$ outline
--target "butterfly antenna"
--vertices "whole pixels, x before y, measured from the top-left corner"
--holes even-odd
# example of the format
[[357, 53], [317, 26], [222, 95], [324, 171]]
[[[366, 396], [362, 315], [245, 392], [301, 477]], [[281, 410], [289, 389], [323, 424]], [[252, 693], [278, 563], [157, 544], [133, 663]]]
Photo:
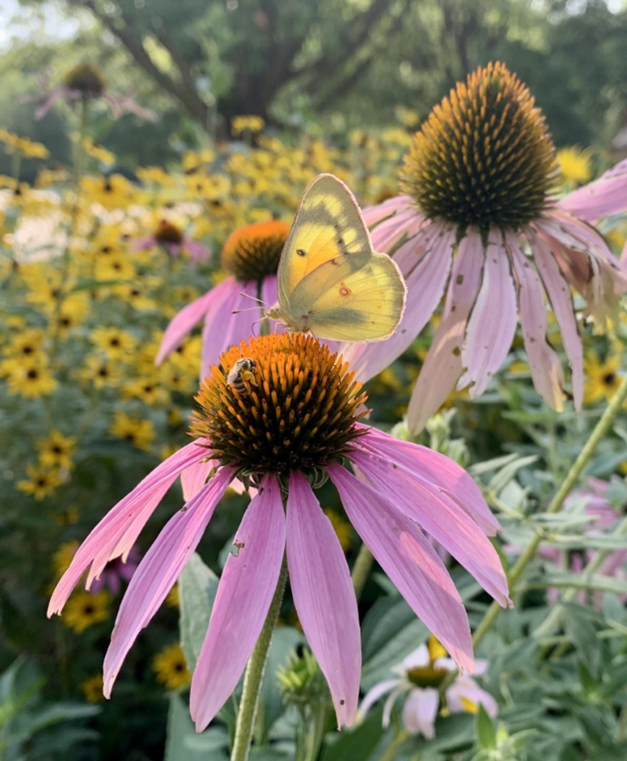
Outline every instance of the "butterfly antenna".
[[[268, 308], [266, 304], [263, 300], [244, 292], [240, 292], [240, 296], [250, 299], [254, 301], [263, 308], [264, 312], [267, 311]], [[260, 307], [256, 306], [255, 307], [245, 308], [246, 309], [233, 310], [231, 314], [237, 314], [242, 313], [246, 311], [251, 311]]]

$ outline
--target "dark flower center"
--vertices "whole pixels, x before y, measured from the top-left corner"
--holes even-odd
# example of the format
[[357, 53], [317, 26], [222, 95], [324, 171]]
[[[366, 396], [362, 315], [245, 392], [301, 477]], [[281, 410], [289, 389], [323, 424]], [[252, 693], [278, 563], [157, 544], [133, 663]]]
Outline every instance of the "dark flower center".
[[82, 63], [76, 66], [68, 72], [64, 80], [67, 87], [72, 90], [79, 91], [85, 99], [96, 98], [101, 96], [105, 88], [105, 81], [103, 73], [96, 67], [89, 64]]
[[427, 218], [441, 218], [460, 226], [475, 225], [485, 231], [492, 225], [516, 229], [536, 218], [547, 205], [547, 195], [557, 175], [554, 146], [543, 116], [526, 86], [501, 63], [491, 63], [468, 76], [466, 83], [460, 83], [435, 107], [414, 139], [414, 143], [405, 159], [400, 178], [402, 190], [413, 197]]
[[253, 339], [227, 351], [202, 384], [196, 400], [201, 408], [192, 414], [191, 433], [195, 436], [208, 438], [212, 443], [212, 451], [222, 464], [235, 467], [239, 474], [258, 482], [265, 473], [287, 474], [294, 469], [317, 477], [331, 461], [341, 461], [351, 442], [360, 434], [354, 423], [367, 412], [360, 409], [367, 399], [361, 387], [340, 357], [312, 337], [301, 334], [274, 334]]
[[158, 243], [169, 243], [179, 245], [183, 242], [183, 233], [177, 226], [165, 220], [161, 220], [155, 233], [155, 238]]

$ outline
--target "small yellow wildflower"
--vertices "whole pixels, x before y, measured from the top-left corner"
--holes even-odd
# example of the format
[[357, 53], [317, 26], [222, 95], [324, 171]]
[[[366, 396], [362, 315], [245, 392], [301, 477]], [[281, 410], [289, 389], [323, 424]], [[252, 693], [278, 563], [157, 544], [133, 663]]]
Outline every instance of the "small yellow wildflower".
[[578, 184], [583, 184], [589, 181], [592, 177], [592, 173], [590, 165], [591, 155], [591, 151], [587, 150], [582, 150], [575, 146], [560, 149], [557, 154], [557, 160], [559, 164], [563, 180], [567, 182]]
[[7, 376], [9, 393], [31, 399], [49, 395], [54, 391], [58, 384], [45, 362], [37, 357], [24, 361], [8, 360], [3, 363], [3, 371]]
[[24, 359], [37, 355], [42, 349], [46, 338], [46, 334], [42, 329], [36, 328], [24, 329], [12, 335], [10, 341], [5, 348], [6, 355]]
[[90, 677], [83, 682], [80, 688], [87, 702], [92, 703], [97, 703], [104, 700], [103, 687], [103, 679], [102, 674], [97, 674]]
[[335, 510], [328, 508], [323, 510], [324, 513], [330, 521], [336, 534], [338, 537], [342, 549], [346, 552], [351, 548], [352, 542], [352, 532], [350, 524], [342, 515]]
[[73, 539], [72, 541], [66, 542], [59, 546], [53, 555], [53, 566], [55, 577], [56, 579], [60, 579], [70, 565], [79, 546], [79, 542]]
[[158, 381], [147, 378], [127, 382], [122, 388], [124, 399], [138, 399], [150, 406], [162, 406], [168, 403], [170, 398], [168, 392]]
[[128, 255], [123, 253], [112, 253], [105, 257], [97, 259], [95, 269], [95, 279], [103, 281], [114, 280], [129, 280], [134, 279], [137, 275], [136, 268]]
[[107, 358], [90, 355], [86, 357], [85, 364], [82, 368], [77, 371], [76, 376], [82, 383], [88, 387], [92, 386], [98, 390], [108, 387], [115, 387], [121, 382], [123, 377], [120, 368]]
[[89, 138], [85, 138], [82, 143], [83, 150], [87, 155], [104, 164], [113, 165], [116, 159], [115, 155], [96, 142]]
[[76, 439], [73, 437], [67, 437], [57, 430], [53, 430], [47, 438], [38, 440], [37, 447], [39, 454], [39, 460], [42, 465], [53, 468], [64, 468], [68, 470], [72, 468], [72, 456], [76, 447]]
[[90, 340], [100, 349], [106, 353], [108, 358], [114, 360], [122, 360], [128, 357], [134, 350], [137, 344], [136, 338], [130, 332], [113, 327], [101, 327], [93, 330], [90, 336]]
[[48, 150], [43, 144], [29, 140], [31, 139], [13, 134], [4, 129], [0, 129], [0, 141], [6, 146], [9, 153], [18, 153], [25, 157], [46, 159], [50, 155]]
[[151, 291], [157, 286], [158, 281], [155, 277], [149, 279], [145, 279], [140, 282], [134, 281], [130, 283], [117, 285], [112, 288], [112, 291], [119, 299], [133, 308], [140, 311], [149, 311], [158, 309], [158, 303], [151, 296]]
[[620, 365], [620, 357], [615, 357], [602, 362], [598, 356], [591, 352], [586, 355], [584, 365], [586, 381], [584, 392], [584, 401], [588, 404], [593, 404], [602, 400], [610, 401], [617, 390], [622, 380], [622, 375], [619, 371]]
[[172, 588], [168, 594], [165, 599], [165, 603], [168, 607], [175, 608], [180, 608], [180, 600], [179, 587], [176, 583]]
[[231, 128], [234, 135], [236, 136], [241, 134], [247, 130], [254, 134], [262, 131], [265, 125], [265, 122], [262, 117], [254, 115], [235, 116], [231, 122]]
[[156, 434], [152, 423], [148, 420], [137, 418], [133, 418], [123, 412], [119, 411], [115, 413], [114, 423], [109, 429], [110, 433], [119, 438], [127, 440], [137, 447], [146, 451], [150, 451], [152, 443], [154, 442]]
[[106, 177], [86, 176], [81, 180], [81, 190], [85, 197], [107, 209], [123, 208], [134, 202], [138, 201], [138, 191], [132, 183], [120, 174], [113, 174]]
[[159, 682], [165, 685], [166, 689], [171, 690], [180, 689], [189, 683], [191, 676], [183, 652], [179, 643], [166, 647], [153, 658], [153, 668]]
[[28, 479], [18, 481], [16, 485], [17, 489], [32, 496], [38, 501], [54, 493], [57, 488], [64, 482], [59, 471], [37, 465], [30, 464], [25, 467]]
[[71, 596], [66, 604], [62, 620], [67, 627], [79, 634], [95, 624], [107, 620], [110, 613], [111, 596], [105, 590], [91, 595], [88, 591], [78, 591]]

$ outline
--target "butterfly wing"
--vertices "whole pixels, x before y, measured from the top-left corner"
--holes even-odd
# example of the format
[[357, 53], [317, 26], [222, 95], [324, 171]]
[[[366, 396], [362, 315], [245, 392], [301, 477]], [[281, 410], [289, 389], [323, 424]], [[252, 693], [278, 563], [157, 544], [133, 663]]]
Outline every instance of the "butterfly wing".
[[333, 175], [323, 174], [315, 178], [307, 187], [301, 199], [294, 222], [282, 253], [278, 271], [278, 293], [281, 319], [291, 328], [303, 331], [311, 330], [317, 337], [341, 340], [379, 340], [391, 334], [399, 321], [404, 307], [405, 285], [395, 263], [386, 255], [373, 252], [370, 237], [354, 197], [346, 185]]
[[293, 294], [292, 303], [295, 314], [306, 315], [305, 323], [300, 329], [308, 329], [319, 338], [342, 341], [375, 341], [389, 337], [394, 331], [403, 313], [406, 291], [402, 277], [395, 262], [386, 255], [369, 251], [331, 260], [320, 265], [301, 281]]

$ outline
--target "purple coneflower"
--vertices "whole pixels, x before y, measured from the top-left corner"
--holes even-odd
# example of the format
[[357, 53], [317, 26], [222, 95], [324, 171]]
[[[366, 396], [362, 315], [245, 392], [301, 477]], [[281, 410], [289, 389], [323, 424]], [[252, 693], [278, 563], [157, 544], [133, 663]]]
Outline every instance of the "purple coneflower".
[[158, 115], [150, 109], [144, 108], [135, 102], [131, 96], [115, 93], [107, 89], [105, 76], [101, 70], [95, 66], [85, 63], [81, 63], [72, 68], [65, 76], [62, 85], [52, 89], [48, 88], [48, 75], [44, 74], [41, 78], [41, 86], [44, 92], [40, 95], [34, 97], [28, 96], [23, 101], [36, 100], [41, 102], [35, 114], [36, 119], [42, 118], [56, 101], [63, 98], [71, 105], [96, 100], [102, 100], [108, 105], [115, 119], [125, 112], [131, 112], [148, 121], [156, 121]]
[[173, 258], [179, 257], [183, 252], [187, 253], [193, 262], [204, 261], [210, 257], [211, 251], [204, 245], [187, 237], [179, 227], [168, 220], [160, 220], [154, 233], [149, 236], [135, 240], [131, 245], [132, 250], [137, 251], [147, 250], [156, 247], [162, 248]]
[[411, 443], [400, 441], [359, 422], [367, 398], [342, 359], [312, 337], [299, 334], [274, 334], [253, 339], [227, 351], [202, 384], [191, 428], [196, 440], [163, 462], [109, 512], [79, 548], [51, 598], [49, 613], [60, 613], [74, 586], [88, 568], [87, 587], [99, 576], [108, 561], [126, 553], [171, 485], [181, 475], [186, 505], [169, 521], [137, 567], [121, 605], [104, 665], [104, 691], [108, 697], [129, 648], [166, 597], [201, 538], [229, 483], [238, 476], [258, 487], [237, 532], [220, 581], [208, 629], [191, 685], [191, 711], [199, 730], [207, 726], [235, 688], [262, 629], [286, 557], [294, 603], [305, 634], [329, 684], [340, 726], [354, 722], [361, 673], [360, 636], [357, 604], [346, 559], [330, 522], [321, 509], [313, 488], [329, 478], [335, 486], [352, 525], [415, 612], [436, 635], [462, 670], [474, 671], [470, 629], [464, 605], [444, 565], [423, 532], [434, 536], [503, 606], [509, 604], [506, 579], [497, 554], [488, 538], [500, 528], [474, 482], [462, 468], [441, 454]]
[[196, 324], [204, 317], [200, 378], [204, 378], [223, 352], [232, 345], [248, 337], [254, 323], [263, 320], [266, 307], [277, 302], [277, 270], [283, 246], [289, 233], [289, 225], [279, 221], [270, 221], [248, 225], [233, 232], [226, 240], [221, 255], [221, 265], [230, 275], [218, 285], [182, 309], [172, 320], [166, 329], [156, 361], [158, 365], [180, 345]]
[[[388, 695], [383, 712], [383, 727], [388, 728], [393, 705], [402, 695], [406, 696], [402, 714], [403, 724], [410, 734], [421, 734], [428, 739], [435, 738], [435, 721], [442, 703], [451, 713], [467, 712], [475, 714], [480, 704], [492, 718], [498, 713], [498, 707], [494, 697], [481, 688], [470, 676], [459, 674], [450, 679], [451, 673], [457, 671], [456, 665], [436, 639], [432, 636], [427, 644], [423, 644], [392, 669], [398, 676], [374, 685], [366, 695], [359, 708], [361, 720], [365, 717], [370, 707], [382, 697]], [[478, 659], [475, 663], [475, 674], [483, 674], [487, 669], [487, 661]]]
[[107, 564], [98, 578], [93, 581], [89, 591], [95, 594], [107, 587], [114, 597], [117, 597], [121, 589], [121, 585], [123, 581], [129, 582], [138, 566], [140, 559], [140, 554], [138, 548], [133, 546], [125, 558], [119, 557], [114, 558]]
[[481, 395], [509, 352], [519, 316], [534, 385], [547, 403], [556, 410], [562, 409], [564, 376], [560, 360], [547, 338], [546, 292], [561, 331], [572, 374], [572, 395], [579, 410], [583, 393], [582, 349], [570, 289], [573, 285], [585, 299], [598, 327], [605, 327], [606, 317], [615, 313], [619, 294], [627, 289], [627, 274], [599, 233], [583, 221], [627, 206], [625, 168], [618, 167], [598, 181], [559, 200], [550, 194], [556, 178], [555, 149], [543, 117], [527, 87], [500, 62], [479, 69], [456, 87], [431, 113], [416, 137], [401, 171], [401, 188], [407, 193], [365, 211], [375, 250], [392, 252], [407, 281], [408, 297], [404, 316], [395, 334], [382, 345], [355, 345], [343, 352], [360, 379], [371, 377], [400, 355], [427, 323], [445, 294], [442, 318], [416, 384], [407, 414], [411, 430], [418, 433], [457, 383], [457, 389], [468, 387], [471, 399]]

